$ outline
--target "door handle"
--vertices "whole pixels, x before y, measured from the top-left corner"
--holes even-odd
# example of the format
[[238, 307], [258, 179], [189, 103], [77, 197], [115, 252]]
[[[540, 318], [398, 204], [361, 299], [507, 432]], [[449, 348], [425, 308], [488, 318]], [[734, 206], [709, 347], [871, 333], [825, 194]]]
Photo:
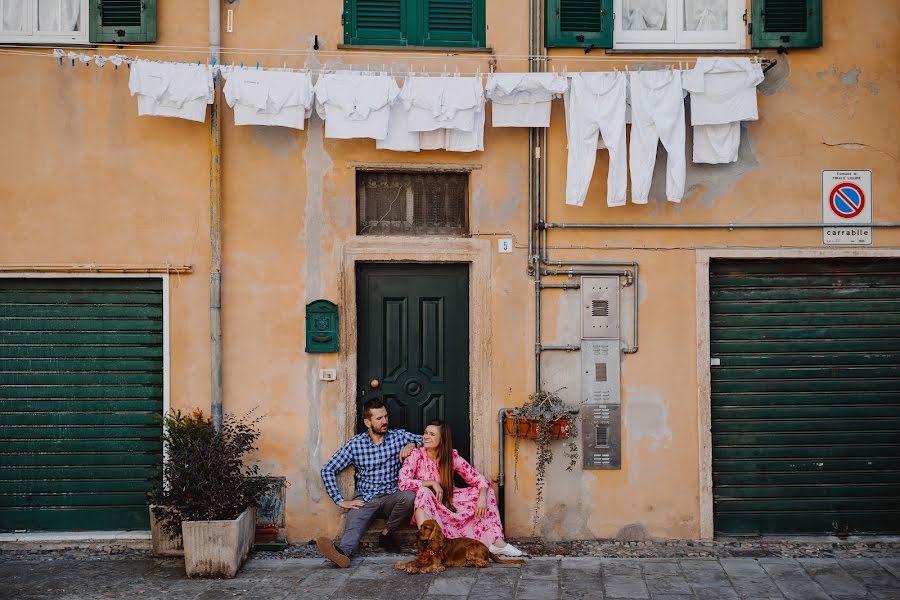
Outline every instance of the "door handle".
[[380, 385], [380, 381], [377, 379], [373, 379], [370, 383], [370, 387], [373, 389], [377, 389]]

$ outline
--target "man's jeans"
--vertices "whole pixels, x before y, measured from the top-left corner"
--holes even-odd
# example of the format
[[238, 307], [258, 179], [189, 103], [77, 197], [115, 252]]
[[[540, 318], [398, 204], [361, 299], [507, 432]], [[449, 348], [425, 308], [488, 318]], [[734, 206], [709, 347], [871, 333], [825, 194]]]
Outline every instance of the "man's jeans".
[[379, 516], [387, 518], [386, 528], [391, 533], [405, 523], [409, 523], [414, 510], [415, 492], [408, 490], [399, 490], [391, 494], [376, 496], [359, 508], [349, 510], [346, 515], [346, 527], [338, 547], [345, 555], [350, 556], [357, 550], [361, 538], [373, 520]]

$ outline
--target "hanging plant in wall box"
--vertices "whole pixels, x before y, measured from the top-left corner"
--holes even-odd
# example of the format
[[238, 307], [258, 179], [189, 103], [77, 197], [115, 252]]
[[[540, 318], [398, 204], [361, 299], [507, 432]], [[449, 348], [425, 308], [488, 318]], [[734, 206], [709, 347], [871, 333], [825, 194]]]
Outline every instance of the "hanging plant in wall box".
[[514, 452], [516, 468], [518, 463], [519, 445], [521, 439], [534, 439], [537, 446], [536, 467], [536, 496], [532, 524], [536, 523], [539, 508], [543, 500], [543, 491], [546, 480], [546, 469], [552, 463], [553, 457], [551, 442], [555, 440], [566, 440], [566, 457], [570, 460], [566, 470], [571, 471], [579, 460], [578, 425], [575, 417], [579, 412], [578, 408], [566, 405], [559, 396], [557, 391], [543, 391], [529, 396], [529, 400], [522, 406], [506, 411], [506, 433], [514, 438]]

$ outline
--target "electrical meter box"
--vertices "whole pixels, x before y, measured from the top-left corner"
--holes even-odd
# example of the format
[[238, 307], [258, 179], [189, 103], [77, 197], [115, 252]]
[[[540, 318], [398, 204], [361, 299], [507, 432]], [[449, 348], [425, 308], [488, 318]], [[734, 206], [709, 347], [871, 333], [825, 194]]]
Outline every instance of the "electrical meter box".
[[306, 344], [305, 351], [309, 353], [329, 353], [338, 351], [338, 307], [335, 303], [322, 299], [306, 304]]

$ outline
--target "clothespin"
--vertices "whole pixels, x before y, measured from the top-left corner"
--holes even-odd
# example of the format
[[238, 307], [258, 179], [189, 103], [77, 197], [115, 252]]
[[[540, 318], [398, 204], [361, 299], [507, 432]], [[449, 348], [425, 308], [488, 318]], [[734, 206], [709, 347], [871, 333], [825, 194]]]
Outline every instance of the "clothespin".
[[260, 63], [258, 60], [256, 63], [256, 69], [259, 70], [260, 68]]
[[489, 66], [490, 70], [490, 74], [492, 75], [494, 71], [494, 67], [493, 63], [490, 63]]

